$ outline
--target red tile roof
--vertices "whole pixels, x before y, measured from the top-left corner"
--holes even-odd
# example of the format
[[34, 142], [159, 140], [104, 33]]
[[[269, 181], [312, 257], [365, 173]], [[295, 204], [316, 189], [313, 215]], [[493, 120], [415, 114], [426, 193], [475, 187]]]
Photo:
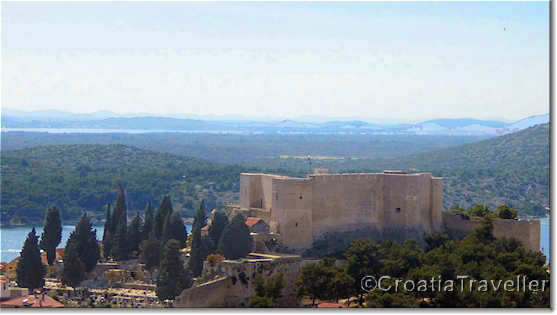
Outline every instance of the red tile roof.
[[250, 227], [252, 227], [260, 221], [264, 221], [260, 218], [254, 217], [249, 217], [247, 218], [245, 223]]
[[346, 306], [342, 304], [336, 303], [321, 303], [317, 305], [317, 308], [346, 308]]
[[38, 294], [36, 295], [29, 295], [21, 297], [13, 298], [3, 302], [0, 302], [0, 307], [4, 308], [5, 307], [17, 307], [15, 308], [23, 307], [40, 308], [38, 307], [49, 308], [59, 308], [64, 307], [64, 305], [45, 294]]
[[[64, 252], [64, 248], [57, 248], [56, 251], [56, 260], [62, 260], [63, 258]], [[46, 252], [43, 252], [41, 255], [41, 260], [43, 264], [47, 265], [48, 264], [47, 255], [46, 257]]]

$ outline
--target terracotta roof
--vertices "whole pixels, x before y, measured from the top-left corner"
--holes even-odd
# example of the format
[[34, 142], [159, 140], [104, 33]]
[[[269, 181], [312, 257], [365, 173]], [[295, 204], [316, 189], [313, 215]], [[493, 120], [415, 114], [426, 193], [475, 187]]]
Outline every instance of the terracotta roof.
[[0, 302], [0, 307], [26, 307], [37, 308], [41, 307], [46, 308], [59, 308], [64, 307], [64, 305], [45, 294], [38, 294], [36, 295], [29, 295], [17, 298], [13, 298], [3, 302]]
[[249, 217], [247, 218], [245, 223], [250, 227], [252, 227], [260, 221], [264, 221], [260, 218], [254, 217]]
[[[57, 248], [56, 251], [56, 256], [55, 260], [62, 260], [63, 258], [64, 252], [64, 248]], [[46, 257], [46, 252], [43, 252], [41, 255], [41, 260], [43, 264], [47, 265], [48, 264], [47, 255]]]
[[206, 225], [200, 230], [204, 231], [208, 231], [209, 227], [209, 225]]
[[346, 308], [346, 306], [342, 304], [336, 303], [321, 303], [317, 305], [317, 308]]
[[7, 280], [5, 279], [0, 279], [0, 283], [7, 283]]

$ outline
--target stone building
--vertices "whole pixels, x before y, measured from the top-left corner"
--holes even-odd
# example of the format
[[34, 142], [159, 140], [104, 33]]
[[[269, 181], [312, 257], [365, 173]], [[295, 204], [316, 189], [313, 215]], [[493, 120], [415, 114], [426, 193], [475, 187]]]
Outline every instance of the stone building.
[[[412, 238], [421, 239], [425, 233], [448, 232], [447, 229], [470, 230], [479, 223], [474, 221], [458, 223], [459, 218], [449, 217], [443, 213], [443, 180], [428, 173], [409, 174], [401, 171], [386, 171], [379, 173], [330, 174], [323, 170], [303, 178], [298, 178], [258, 173], [242, 173], [240, 177], [240, 205], [229, 206], [227, 210], [228, 215], [240, 213], [247, 217], [258, 217], [267, 222], [271, 233], [279, 234], [283, 246], [292, 252], [301, 252], [329, 234], [342, 233], [351, 233], [351, 236], [379, 239], [396, 239], [403, 240]], [[518, 238], [530, 249], [539, 250], [539, 221], [496, 220], [494, 224], [494, 235], [506, 236], [506, 231], [513, 231], [513, 236]]]

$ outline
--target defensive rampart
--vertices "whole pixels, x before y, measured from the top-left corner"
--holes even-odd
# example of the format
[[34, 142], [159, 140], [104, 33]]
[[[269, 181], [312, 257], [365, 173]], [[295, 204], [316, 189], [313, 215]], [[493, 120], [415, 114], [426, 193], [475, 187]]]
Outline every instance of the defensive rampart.
[[[525, 247], [533, 251], [540, 251], [540, 220], [512, 220], [496, 218], [492, 219], [493, 225], [493, 235], [498, 238], [503, 237], [519, 239]], [[481, 224], [483, 219], [479, 217], [469, 217], [459, 212], [443, 212], [443, 223], [445, 232], [452, 238], [457, 239], [462, 238], [469, 233], [475, 228]]]
[[[433, 177], [431, 173], [408, 174], [398, 171], [386, 171], [382, 173], [329, 174], [325, 172], [316, 173], [304, 178], [296, 178], [266, 174], [242, 173], [241, 178], [240, 207], [229, 207], [229, 213], [242, 213], [247, 216], [261, 217], [268, 222], [271, 232], [280, 234], [281, 243], [288, 249], [298, 253], [311, 247], [324, 238], [353, 237], [368, 237], [374, 239], [388, 239], [403, 240], [413, 238], [420, 240], [425, 233], [446, 232], [452, 236], [458, 236], [470, 232], [479, 223], [474, 219], [467, 221], [453, 215], [449, 215], [442, 210], [443, 200], [443, 178]], [[539, 221], [522, 221], [495, 219], [494, 224], [494, 233], [496, 237], [508, 236], [520, 239], [528, 248], [539, 250]]]

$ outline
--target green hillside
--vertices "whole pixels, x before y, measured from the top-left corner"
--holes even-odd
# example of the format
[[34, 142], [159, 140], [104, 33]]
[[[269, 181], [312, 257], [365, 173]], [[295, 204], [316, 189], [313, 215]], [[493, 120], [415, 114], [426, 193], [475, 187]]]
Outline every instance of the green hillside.
[[[240, 172], [259, 170], [293, 176], [304, 176], [310, 167], [305, 159], [291, 157], [285, 158], [255, 159], [245, 163], [253, 167], [226, 166], [194, 158], [144, 150], [122, 145], [105, 145], [81, 144], [69, 145], [35, 146], [19, 150], [1, 152], [2, 175], [1, 180], [1, 224], [23, 221], [30, 223], [41, 223], [46, 206], [57, 205], [62, 209], [65, 220], [74, 220], [85, 210], [91, 211], [101, 216], [105, 203], [114, 202], [116, 195], [116, 184], [121, 183], [126, 187], [131, 210], [143, 210], [148, 201], [153, 201], [156, 206], [163, 195], [170, 194], [176, 210], [191, 216], [202, 198], [209, 200], [209, 208], [238, 198]], [[429, 172], [444, 178], [444, 207], [447, 209], [454, 205], [469, 207], [477, 203], [488, 203], [492, 209], [501, 204], [507, 204], [519, 210], [520, 215], [546, 215], [544, 207], [549, 205], [549, 124], [543, 124], [515, 133], [491, 139], [435, 151], [387, 159], [322, 159], [315, 157], [312, 162], [312, 167], [328, 167], [334, 172], [379, 172], [385, 169], [397, 169], [415, 172]], [[205, 150], [203, 156], [207, 159], [214, 159], [217, 152]], [[374, 151], [375, 147], [361, 143], [360, 151]]]
[[7, 152], [2, 152], [1, 161], [2, 170], [1, 185], [2, 189], [1, 202], [1, 224], [20, 222], [37, 224], [42, 221], [45, 208], [50, 205], [59, 205], [66, 221], [74, 220], [85, 210], [102, 215], [103, 207], [109, 202], [114, 203], [116, 196], [116, 185], [121, 182], [127, 191], [130, 210], [143, 210], [147, 202], [152, 201], [156, 208], [164, 194], [170, 194], [177, 210], [181, 210], [185, 215], [192, 214], [201, 198], [209, 199], [211, 207], [228, 198], [235, 198], [232, 192], [239, 191], [239, 174], [242, 170], [235, 166], [223, 166], [198, 159], [148, 151], [122, 145], [57, 145], [53, 146], [42, 146]]

